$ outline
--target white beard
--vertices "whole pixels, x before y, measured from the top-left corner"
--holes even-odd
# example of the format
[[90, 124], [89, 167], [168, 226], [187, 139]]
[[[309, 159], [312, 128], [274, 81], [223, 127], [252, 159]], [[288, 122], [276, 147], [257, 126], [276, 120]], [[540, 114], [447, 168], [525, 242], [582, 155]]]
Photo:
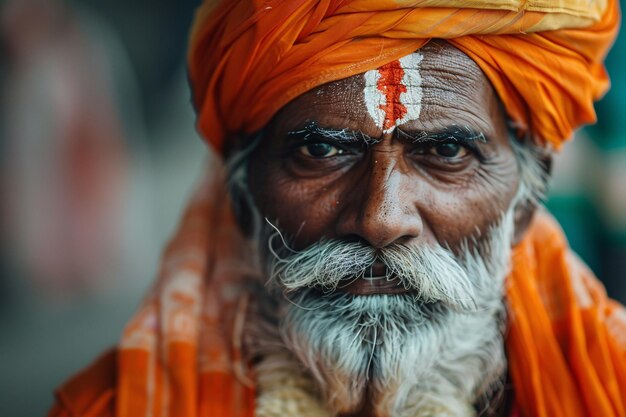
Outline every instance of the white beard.
[[309, 370], [317, 381], [329, 410], [345, 413], [358, 411], [368, 396], [378, 416], [471, 416], [478, 389], [488, 380], [493, 384], [501, 376], [504, 367], [499, 325], [495, 314], [478, 315], [442, 314], [434, 313], [432, 318], [424, 317], [420, 307], [407, 297], [382, 295], [341, 300], [333, 308], [323, 302], [309, 302], [304, 308], [321, 305], [314, 317], [301, 308], [292, 308], [282, 326], [284, 338], [288, 347]]
[[[276, 256], [270, 286], [285, 291], [285, 299], [273, 298], [276, 322], [259, 325], [259, 319], [251, 321], [248, 346], [262, 359], [256, 368], [259, 380], [258, 416], [326, 416], [358, 412], [367, 399], [378, 417], [467, 417], [476, 415], [474, 406], [481, 396], [489, 396], [502, 385], [506, 367], [502, 336], [504, 319], [503, 282], [508, 272], [513, 226], [513, 209], [509, 209], [478, 247], [463, 243], [456, 257], [447, 248], [428, 249], [421, 253], [411, 271], [400, 271], [394, 256], [382, 257], [388, 268], [403, 277], [403, 284], [415, 291], [406, 294], [392, 295], [355, 296], [334, 290], [338, 284], [332, 281], [346, 276], [346, 270], [364, 268], [371, 260], [342, 263], [343, 269], [328, 260], [334, 256], [323, 257], [301, 252], [287, 260]], [[324, 295], [309, 287], [317, 284], [332, 292]], [[315, 274], [300, 274], [302, 263]], [[351, 251], [342, 259], [358, 259]], [[287, 412], [286, 403], [295, 402], [291, 411]], [[415, 252], [398, 256], [416, 258]]]
[[[255, 289], [254, 302], [244, 332], [244, 342], [249, 358], [255, 361], [257, 392], [256, 415], [260, 417], [330, 417], [341, 413], [358, 412], [366, 400], [373, 406], [377, 417], [463, 417], [476, 415], [474, 408], [479, 400], [490, 399], [502, 387], [506, 364], [502, 335], [505, 321], [504, 296], [504, 279], [508, 273], [514, 224], [514, 208], [520, 205], [538, 205], [547, 185], [546, 171], [541, 156], [545, 154], [528, 144], [520, 144], [512, 136], [511, 143], [519, 164], [520, 186], [510, 207], [480, 241], [477, 236], [461, 244], [455, 256], [447, 249], [437, 248], [407, 255], [418, 260], [413, 264], [397, 262], [392, 251], [384, 262], [407, 266], [391, 272], [404, 277], [403, 283], [415, 291], [409, 295], [351, 296], [335, 292], [339, 280], [346, 276], [357, 276], [374, 261], [360, 248], [346, 249], [345, 244], [336, 248], [343, 262], [332, 262], [333, 257], [327, 253], [307, 256], [308, 249], [300, 253], [288, 250], [290, 256], [286, 260], [273, 252], [270, 258], [271, 278], [267, 286]], [[249, 150], [240, 153], [230, 161], [229, 181], [236, 200], [249, 211], [242, 213], [253, 226], [252, 233], [261, 247], [267, 247], [260, 214], [247, 187], [245, 161]], [[311, 286], [320, 287], [331, 295], [312, 294]], [[283, 237], [275, 227], [275, 237]]]

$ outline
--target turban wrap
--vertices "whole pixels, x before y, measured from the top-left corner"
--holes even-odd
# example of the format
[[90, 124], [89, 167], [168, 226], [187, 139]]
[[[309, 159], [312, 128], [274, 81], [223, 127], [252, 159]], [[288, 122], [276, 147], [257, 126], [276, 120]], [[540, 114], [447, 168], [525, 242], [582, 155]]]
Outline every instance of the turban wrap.
[[299, 95], [317, 86], [373, 69], [411, 53], [433, 38], [443, 38], [472, 58], [479, 66], [491, 82], [519, 133], [530, 133], [537, 143], [558, 148], [580, 124], [596, 122], [593, 104], [607, 90], [609, 82], [602, 62], [616, 34], [619, 22], [619, 10], [615, 0], [501, 0], [473, 0], [467, 1], [429, 0], [228, 0], [223, 2], [205, 1], [198, 11], [192, 33], [188, 59], [190, 79], [200, 132], [218, 151], [222, 151], [225, 139], [235, 133], [251, 133], [263, 127], [280, 108]]

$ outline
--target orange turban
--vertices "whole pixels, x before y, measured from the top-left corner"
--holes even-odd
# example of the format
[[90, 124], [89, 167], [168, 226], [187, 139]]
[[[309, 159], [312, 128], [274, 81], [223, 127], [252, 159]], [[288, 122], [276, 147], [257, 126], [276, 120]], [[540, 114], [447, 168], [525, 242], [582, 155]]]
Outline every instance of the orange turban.
[[421, 48], [431, 38], [444, 38], [473, 59], [490, 80], [502, 101], [509, 116], [521, 132], [532, 132], [535, 142], [558, 148], [580, 124], [596, 122], [593, 104], [607, 89], [609, 82], [602, 62], [616, 34], [619, 22], [617, 0], [470, 0], [462, 2], [447, 0], [225, 0], [216, 5], [214, 0], [208, 0], [199, 8], [192, 33], [188, 59], [190, 80], [201, 134], [220, 152], [229, 134], [239, 132], [252, 133], [265, 125], [280, 108], [299, 95], [317, 86], [376, 68]]

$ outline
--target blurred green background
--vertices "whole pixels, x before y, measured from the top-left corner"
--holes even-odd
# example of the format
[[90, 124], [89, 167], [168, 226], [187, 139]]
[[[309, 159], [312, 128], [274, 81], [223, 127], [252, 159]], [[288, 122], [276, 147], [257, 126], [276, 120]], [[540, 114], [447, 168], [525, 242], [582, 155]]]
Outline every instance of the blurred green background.
[[[53, 388], [115, 342], [156, 272], [160, 251], [177, 222], [177, 218], [203, 163], [205, 148], [194, 129], [184, 64], [188, 28], [197, 0], [160, 1], [82, 0], [6, 0], [0, 3], [0, 121], [0, 358], [0, 416], [43, 416], [51, 404]], [[599, 123], [578, 133], [557, 158], [551, 194], [546, 204], [562, 224], [573, 247], [602, 280], [613, 298], [626, 302], [626, 134], [623, 128], [626, 104], [626, 43], [622, 34], [606, 61], [614, 87], [597, 106]]]

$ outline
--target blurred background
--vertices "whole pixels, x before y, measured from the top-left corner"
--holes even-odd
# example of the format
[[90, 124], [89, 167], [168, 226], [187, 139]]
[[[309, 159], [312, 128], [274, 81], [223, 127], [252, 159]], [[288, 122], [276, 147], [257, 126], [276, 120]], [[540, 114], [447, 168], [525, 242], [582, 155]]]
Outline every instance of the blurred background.
[[[178, 215], [200, 171], [205, 149], [195, 130], [184, 65], [188, 29], [197, 0], [160, 1], [156, 0], [3, 0], [0, 4], [0, 371], [0, 417], [44, 416], [51, 404], [53, 388], [116, 341], [126, 320], [130, 317], [156, 272], [160, 250], [175, 227]], [[580, 131], [576, 140], [567, 144], [556, 162], [552, 191], [546, 204], [562, 224], [573, 247], [604, 282], [611, 297], [626, 302], [626, 131], [622, 126], [626, 104], [626, 37], [621, 35], [607, 60], [614, 88], [598, 105], [599, 125]]]

